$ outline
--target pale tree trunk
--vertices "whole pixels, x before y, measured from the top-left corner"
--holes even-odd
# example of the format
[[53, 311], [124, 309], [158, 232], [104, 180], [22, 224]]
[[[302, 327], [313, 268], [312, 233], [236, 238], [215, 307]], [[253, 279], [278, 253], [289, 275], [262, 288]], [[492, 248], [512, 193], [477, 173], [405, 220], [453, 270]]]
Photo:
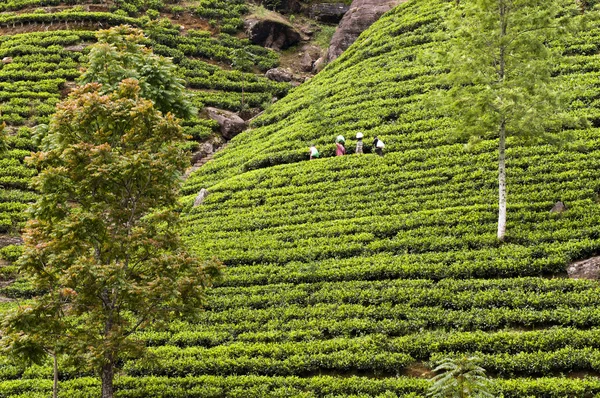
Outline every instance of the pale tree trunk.
[[[499, 155], [498, 168], [499, 172], [498, 176], [499, 188], [499, 202], [498, 225], [497, 237], [500, 241], [504, 241], [506, 229], [507, 208], [506, 181], [505, 150], [506, 142], [506, 119], [502, 115], [499, 128]], [[499, 1], [500, 23], [500, 37], [503, 38], [507, 36], [508, 23], [507, 19], [509, 10], [504, 0]], [[506, 74], [505, 68], [506, 66], [506, 47], [500, 46], [498, 79], [500, 84], [503, 84]]]
[[102, 368], [102, 373], [101, 377], [102, 385], [102, 391], [101, 398], [113, 398], [114, 392], [113, 380], [114, 378], [114, 363], [112, 358], [105, 358], [106, 361]]
[[51, 356], [53, 356], [53, 398], [58, 398], [58, 369], [57, 354], [55, 353]]
[[507, 207], [506, 182], [505, 150], [506, 132], [505, 121], [501, 123], [499, 134], [499, 161], [498, 165], [499, 177], [498, 181], [499, 183], [499, 202], [498, 225], [498, 231], [497, 236], [500, 241], [504, 241], [506, 229]]

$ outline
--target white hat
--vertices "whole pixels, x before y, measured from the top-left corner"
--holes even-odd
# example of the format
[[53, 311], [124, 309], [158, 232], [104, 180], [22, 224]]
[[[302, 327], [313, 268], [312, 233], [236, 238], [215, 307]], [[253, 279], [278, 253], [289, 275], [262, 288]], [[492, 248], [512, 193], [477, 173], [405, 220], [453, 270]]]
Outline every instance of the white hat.
[[363, 138], [363, 134], [362, 132], [358, 132], [356, 135], [357, 140], [358, 139], [362, 139]]

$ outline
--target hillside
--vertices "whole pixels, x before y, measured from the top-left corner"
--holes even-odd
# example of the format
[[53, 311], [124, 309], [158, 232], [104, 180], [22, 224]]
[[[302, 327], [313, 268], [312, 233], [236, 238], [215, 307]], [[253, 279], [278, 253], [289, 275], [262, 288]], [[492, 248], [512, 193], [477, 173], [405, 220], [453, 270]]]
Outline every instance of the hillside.
[[[249, 14], [265, 10], [246, 0], [143, 1], [131, 0], [104, 2], [44, 0], [11, 1], [0, 2], [0, 120], [6, 123], [11, 134], [11, 151], [0, 160], [0, 247], [4, 246], [4, 234], [18, 232], [26, 217], [23, 211], [35, 196], [28, 189], [29, 179], [35, 172], [23, 165], [23, 159], [35, 147], [33, 127], [42, 123], [47, 123], [57, 104], [74, 86], [90, 44], [95, 43], [95, 31], [121, 24], [128, 24], [143, 29], [148, 38], [147, 44], [155, 53], [171, 58], [178, 67], [178, 74], [185, 81], [191, 100], [200, 111], [199, 115], [183, 122], [187, 134], [191, 137], [188, 147], [192, 152], [199, 149], [201, 143], [208, 143], [202, 148], [210, 153], [223, 146], [226, 140], [220, 133], [218, 123], [209, 119], [203, 109], [208, 106], [241, 113], [247, 119], [255, 115], [271, 104], [274, 98], [282, 98], [291, 87], [291, 83], [271, 81], [264, 76], [266, 71], [279, 65], [281, 53], [251, 43], [244, 33], [243, 18]], [[238, 50], [243, 50], [251, 60], [253, 66], [241, 71], [231, 68]], [[301, 22], [318, 30], [321, 25], [306, 18]], [[315, 41], [324, 39], [316, 32]]]
[[[590, 117], [591, 129], [571, 131], [576, 139], [565, 147], [508, 143], [509, 220], [506, 244], [496, 241], [497, 198], [496, 142], [488, 136], [471, 151], [448, 133], [453, 120], [426, 105], [429, 91], [439, 85], [441, 70], [419, 63], [419, 53], [440, 45], [440, 28], [448, 2], [409, 0], [373, 25], [349, 50], [308, 83], [293, 90], [254, 122], [254, 128], [234, 138], [224, 150], [187, 180], [184, 190], [186, 239], [200, 256], [216, 256], [227, 265], [224, 281], [207, 295], [207, 309], [196, 324], [173, 322], [167, 331], [147, 332], [138, 336], [151, 346], [152, 361], [125, 361], [123, 374], [117, 381], [118, 397], [424, 397], [431, 360], [476, 353], [481, 363], [497, 380], [497, 389], [507, 397], [586, 397], [600, 394], [600, 289], [597, 282], [567, 279], [565, 269], [570, 262], [600, 253], [600, 174], [600, 105], [598, 101], [600, 29], [557, 42], [570, 61], [556, 67], [556, 77], [571, 85], [571, 112]], [[33, 367], [24, 371], [0, 361], [0, 397], [46, 397], [51, 388], [51, 367]], [[374, 155], [333, 157], [333, 140], [338, 133], [352, 138], [358, 130], [364, 132], [367, 150], [375, 134], [387, 143], [383, 159]], [[60, 370], [64, 395], [71, 397], [95, 397], [100, 381], [66, 368]], [[193, 197], [203, 187], [211, 193], [202, 205], [192, 208]], [[314, 143], [322, 150], [323, 159], [308, 161], [308, 146]], [[559, 198], [570, 210], [559, 215], [548, 212]], [[12, 285], [13, 296], [25, 299], [31, 292]], [[23, 149], [15, 143], [14, 160], [23, 155]], [[22, 202], [22, 193], [6, 191]]]

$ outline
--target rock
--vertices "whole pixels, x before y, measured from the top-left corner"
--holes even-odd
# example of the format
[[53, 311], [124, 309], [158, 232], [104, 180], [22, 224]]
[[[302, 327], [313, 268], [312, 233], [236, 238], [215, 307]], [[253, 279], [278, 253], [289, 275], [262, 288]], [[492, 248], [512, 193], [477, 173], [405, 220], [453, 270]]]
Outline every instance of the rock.
[[75, 82], [70, 82], [68, 81], [62, 84], [62, 86], [61, 95], [64, 97], [68, 96], [70, 92], [78, 88], [78, 84]]
[[191, 163], [192, 165], [197, 163], [208, 156], [213, 154], [215, 152], [216, 144], [211, 141], [206, 141], [208, 142], [203, 142], [198, 149], [192, 154]]
[[207, 107], [206, 110], [208, 114], [211, 119], [216, 121], [221, 127], [220, 131], [224, 138], [229, 140], [247, 128], [246, 122], [239, 116], [236, 113], [211, 107]]
[[315, 34], [317, 30], [314, 29], [314, 28], [306, 26], [300, 28], [301, 33], [305, 35], [310, 37], [314, 35]]
[[292, 81], [293, 77], [292, 73], [288, 70], [281, 68], [275, 68], [268, 70], [265, 74], [265, 76], [269, 79], [278, 82], [288, 82]]
[[0, 234], [0, 248], [11, 245], [19, 245], [23, 244], [23, 240], [20, 236], [16, 236], [5, 234]]
[[209, 194], [208, 190], [207, 190], [204, 188], [202, 188], [196, 197], [194, 201], [193, 207], [196, 207], [202, 204], [206, 198]]
[[306, 72], [311, 72], [313, 69], [313, 65], [315, 61], [315, 60], [307, 51], [302, 57], [299, 64], [300, 68], [301, 71]]
[[316, 60], [318, 60], [321, 56], [321, 48], [317, 46], [313, 45], [307, 45], [302, 46], [300, 50], [303, 55], [299, 63], [300, 70], [304, 72], [310, 72], [313, 70], [313, 66]]
[[301, 11], [302, 10], [302, 6], [299, 0], [280, 0], [278, 5], [275, 10], [282, 12], [283, 13], [297, 13]]
[[64, 47], [64, 50], [74, 52], [81, 52], [90, 44], [88, 43], [82, 43], [74, 45]]
[[321, 57], [314, 62], [313, 66], [312, 73], [315, 74], [319, 73], [326, 65], [327, 64], [326, 59], [325, 57]]
[[13, 58], [11, 57], [5, 57], [2, 59], [2, 63], [5, 64], [9, 64], [13, 62]]
[[592, 258], [577, 262], [573, 263], [567, 268], [567, 272], [570, 278], [577, 279], [589, 279], [596, 280], [600, 279], [600, 257], [592, 257]]
[[334, 60], [354, 42], [362, 32], [369, 27], [385, 13], [397, 5], [408, 0], [354, 0], [349, 9], [345, 14], [332, 38], [326, 59], [328, 63]]
[[344, 15], [350, 8], [349, 6], [342, 3], [325, 3], [321, 4], [313, 4], [310, 9], [309, 15], [311, 18], [324, 23], [337, 24], [341, 21]]
[[561, 201], [558, 201], [553, 207], [550, 211], [550, 213], [562, 213], [568, 210], [567, 206]]
[[249, 18], [245, 20], [244, 24], [248, 37], [252, 43], [276, 50], [282, 50], [299, 43], [302, 38], [301, 34], [291, 25], [282, 21], [271, 19], [263, 19]]

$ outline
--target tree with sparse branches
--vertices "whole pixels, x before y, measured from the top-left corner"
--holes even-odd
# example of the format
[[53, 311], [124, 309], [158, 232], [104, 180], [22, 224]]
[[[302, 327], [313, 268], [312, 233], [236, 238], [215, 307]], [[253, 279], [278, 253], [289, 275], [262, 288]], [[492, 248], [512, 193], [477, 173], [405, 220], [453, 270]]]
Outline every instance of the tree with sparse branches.
[[564, 125], [575, 123], [563, 111], [565, 107], [561, 95], [561, 89], [551, 72], [561, 57], [551, 46], [552, 40], [572, 27], [573, 16], [579, 13], [575, 2], [567, 3], [560, 0], [463, 0], [451, 9], [447, 22], [448, 32], [452, 36], [443, 57], [444, 66], [450, 69], [445, 82], [451, 89], [441, 92], [441, 104], [445, 113], [455, 115], [458, 122], [457, 131], [471, 138], [486, 136], [498, 139], [498, 170], [499, 204], [497, 237], [501, 241], [505, 239], [507, 212], [506, 155], [507, 138], [522, 138], [530, 142], [557, 138], [555, 134], [562, 130]]
[[431, 379], [432, 383], [428, 391], [427, 396], [433, 398], [493, 398], [492, 389], [492, 382], [486, 375], [484, 369], [476, 365], [476, 357], [464, 357], [456, 359], [446, 358], [438, 362], [438, 366], [434, 370], [438, 375]]
[[239, 48], [234, 51], [231, 66], [240, 73], [241, 85], [241, 110], [244, 111], [246, 107], [245, 98], [245, 87], [246, 79], [245, 72], [250, 72], [254, 64], [253, 60], [255, 56], [243, 48]]

